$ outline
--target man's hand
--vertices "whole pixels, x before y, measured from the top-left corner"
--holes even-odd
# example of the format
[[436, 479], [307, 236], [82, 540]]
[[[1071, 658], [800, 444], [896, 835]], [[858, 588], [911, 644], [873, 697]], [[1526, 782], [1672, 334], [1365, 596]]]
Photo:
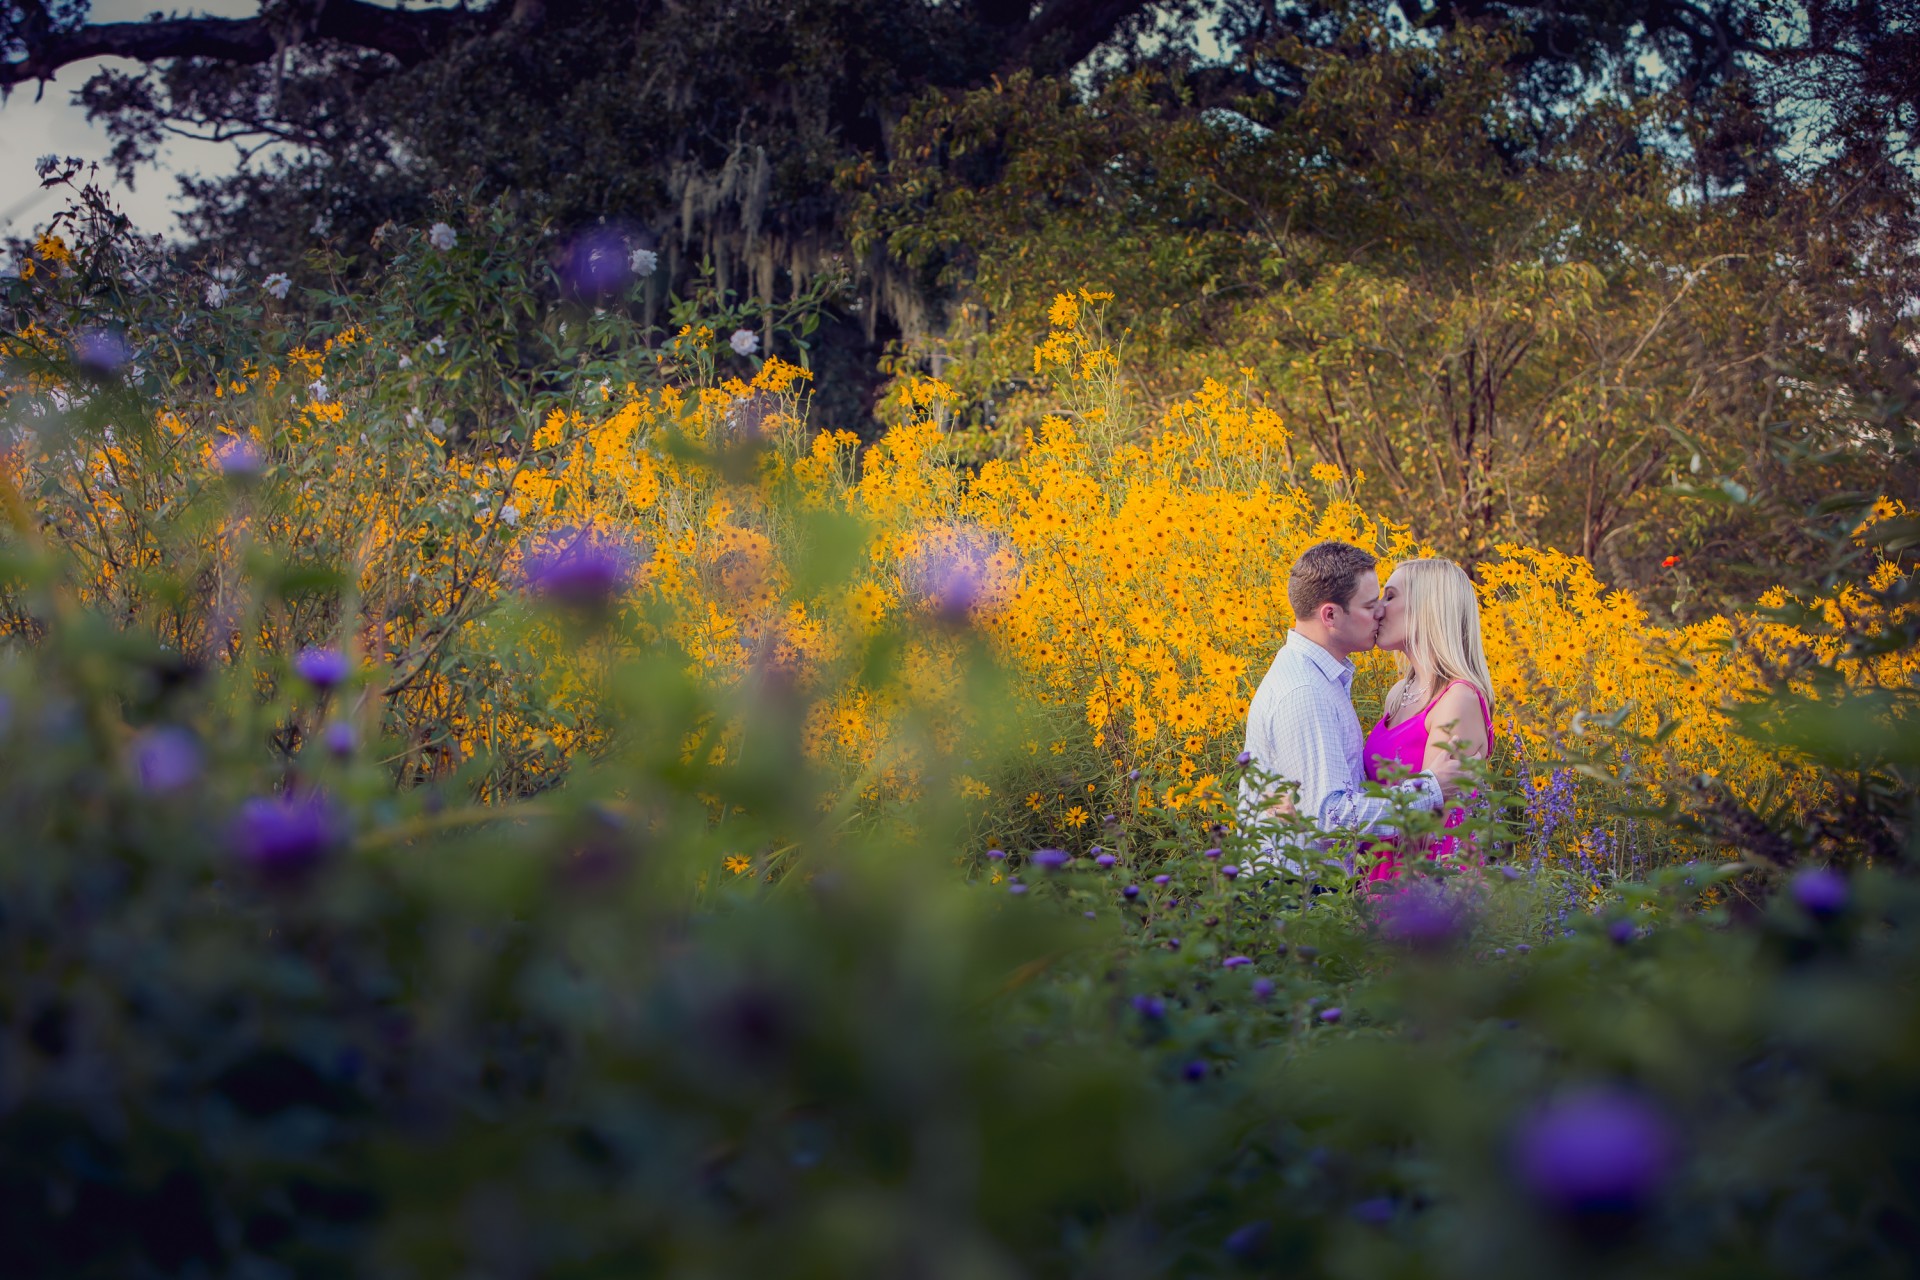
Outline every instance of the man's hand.
[[1443, 801], [1451, 797], [1458, 788], [1458, 784], [1464, 773], [1464, 769], [1459, 759], [1451, 755], [1446, 755], [1427, 771], [1438, 783]]

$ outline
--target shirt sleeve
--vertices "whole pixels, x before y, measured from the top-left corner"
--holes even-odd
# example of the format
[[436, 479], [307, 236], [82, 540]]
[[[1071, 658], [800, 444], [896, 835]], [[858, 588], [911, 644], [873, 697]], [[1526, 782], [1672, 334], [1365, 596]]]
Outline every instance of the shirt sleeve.
[[[1286, 762], [1278, 771], [1299, 785], [1298, 811], [1311, 816], [1324, 831], [1349, 829], [1371, 834], [1393, 834], [1396, 830], [1389, 820], [1395, 806], [1392, 798], [1366, 795], [1364, 785], [1347, 776], [1348, 763], [1340, 716], [1351, 717], [1351, 710], [1310, 686], [1298, 689], [1272, 706], [1267, 728], [1268, 741], [1275, 745], [1274, 759]], [[1411, 807], [1422, 812], [1437, 809], [1442, 802], [1437, 783], [1430, 775], [1423, 774], [1395, 786], [1408, 794]]]

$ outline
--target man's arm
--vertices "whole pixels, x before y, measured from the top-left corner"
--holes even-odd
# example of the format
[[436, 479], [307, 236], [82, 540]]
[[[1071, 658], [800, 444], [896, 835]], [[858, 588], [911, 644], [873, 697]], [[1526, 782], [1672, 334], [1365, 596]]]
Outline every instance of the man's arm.
[[[1351, 829], [1373, 834], [1395, 834], [1390, 818], [1396, 807], [1392, 798], [1366, 795], [1363, 781], [1348, 776], [1348, 761], [1342, 735], [1341, 717], [1352, 717], [1351, 709], [1308, 685], [1276, 702], [1269, 731], [1275, 747], [1274, 771], [1299, 783], [1297, 810], [1312, 816], [1323, 830]], [[1396, 785], [1410, 795], [1411, 808], [1422, 811], [1437, 809], [1443, 800], [1440, 779], [1423, 774]]]

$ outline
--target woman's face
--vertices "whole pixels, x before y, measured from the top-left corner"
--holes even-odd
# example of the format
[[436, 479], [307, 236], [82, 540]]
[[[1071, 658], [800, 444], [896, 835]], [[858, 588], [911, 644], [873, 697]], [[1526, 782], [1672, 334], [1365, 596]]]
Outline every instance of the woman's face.
[[1395, 569], [1382, 592], [1382, 617], [1376, 642], [1380, 649], [1405, 653], [1407, 645], [1407, 576], [1403, 569]]

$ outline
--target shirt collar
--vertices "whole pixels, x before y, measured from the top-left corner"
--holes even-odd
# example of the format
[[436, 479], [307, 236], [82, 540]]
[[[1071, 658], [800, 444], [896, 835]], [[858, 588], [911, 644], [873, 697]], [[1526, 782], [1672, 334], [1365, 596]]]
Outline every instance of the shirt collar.
[[1290, 629], [1284, 647], [1304, 658], [1330, 681], [1340, 684], [1344, 688], [1350, 689], [1356, 667], [1351, 658], [1343, 660], [1335, 658], [1327, 649], [1298, 630]]

